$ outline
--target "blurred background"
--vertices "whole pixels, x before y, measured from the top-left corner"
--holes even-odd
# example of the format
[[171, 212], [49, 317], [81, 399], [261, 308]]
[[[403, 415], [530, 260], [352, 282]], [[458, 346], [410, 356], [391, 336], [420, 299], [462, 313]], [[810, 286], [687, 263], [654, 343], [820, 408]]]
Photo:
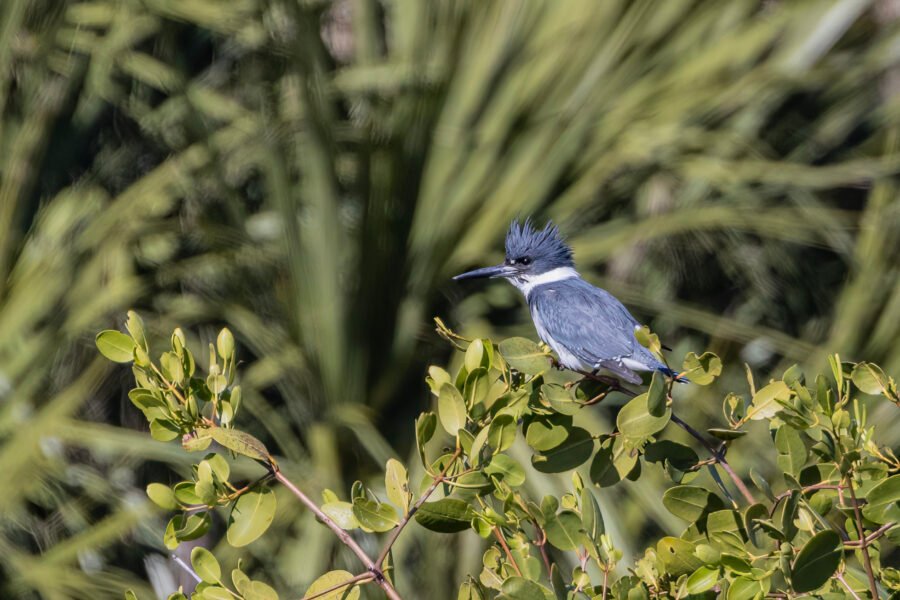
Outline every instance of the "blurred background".
[[[744, 363], [763, 382], [795, 362], [817, 373], [829, 352], [880, 363], [893, 376], [900, 374], [900, 207], [895, 199], [900, 163], [900, 3], [895, 0], [567, 0], [6, 0], [0, 4], [0, 516], [0, 598], [119, 598], [126, 586], [148, 599], [184, 578], [160, 544], [166, 517], [146, 503], [145, 484], [182, 479], [193, 456], [148, 438], [145, 421], [126, 399], [132, 373], [99, 358], [92, 341], [98, 329], [121, 327], [128, 307], [143, 314], [159, 352], [175, 325], [184, 328], [197, 352], [225, 325], [238, 336], [245, 409], [239, 426], [261, 437], [314, 496], [327, 485], [345, 498], [355, 478], [378, 488], [387, 457], [412, 463], [413, 418], [433, 402], [423, 381], [427, 364], [449, 361], [451, 349], [432, 332], [435, 314], [463, 334], [536, 337], [518, 291], [502, 283], [455, 285], [449, 277], [471, 266], [499, 262], [506, 225], [516, 215], [555, 220], [570, 239], [583, 276], [615, 293], [671, 347], [675, 364], [687, 351], [720, 353], [727, 370], [716, 386], [681, 386], [678, 412], [697, 427], [719, 425], [725, 391], [748, 394]], [[279, 519], [267, 535], [239, 553], [218, 542], [221, 526], [205, 541], [226, 564], [243, 557], [245, 568], [294, 599], [328, 566], [356, 569], [356, 562], [288, 496], [279, 496]], [[395, 548], [400, 590], [409, 598], [455, 598], [455, 584], [480, 571], [482, 541], [472, 533], [446, 537], [411, 527]], [[640, 480], [597, 492], [626, 567], [648, 540], [684, 527], [660, 505], [666, 480], [654, 466]], [[743, 475], [753, 466], [780, 487], [772, 449], [747, 437], [735, 443], [731, 461]], [[898, 412], [883, 405], [872, 413], [885, 444], [900, 444]], [[568, 477], [545, 475], [529, 483], [535, 496], [567, 490]], [[616, 407], [601, 406], [582, 417], [596, 431], [611, 429]]]

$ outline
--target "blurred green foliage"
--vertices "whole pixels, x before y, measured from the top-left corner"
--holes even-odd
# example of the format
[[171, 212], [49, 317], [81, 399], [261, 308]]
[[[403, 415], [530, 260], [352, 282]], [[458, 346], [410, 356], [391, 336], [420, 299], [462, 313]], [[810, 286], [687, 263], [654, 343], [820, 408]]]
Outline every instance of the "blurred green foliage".
[[[830, 351], [900, 372], [899, 208], [896, 202], [898, 21], [892, 0], [704, 1], [422, 1], [6, 0], [0, 5], [0, 494], [0, 595], [7, 598], [116, 598], [125, 585], [150, 594], [145, 559], [162, 549], [142, 489], [148, 480], [184, 478], [189, 466], [181, 455], [131, 431], [142, 427], [125, 396], [125, 375], [96, 359], [92, 336], [134, 305], [148, 318], [147, 339], [160, 340], [180, 324], [191, 347], [205, 347], [226, 323], [242, 348], [244, 416], [296, 477], [320, 489], [375, 476], [388, 458], [416, 452], [406, 424], [429, 402], [418, 382], [429, 359], [446, 353], [429, 332], [432, 314], [449, 314], [467, 336], [532, 334], [514, 290], [493, 285], [463, 300], [447, 276], [498, 252], [502, 233], [514, 215], [552, 216], [570, 236], [582, 273], [626, 301], [679, 355], [712, 349], [730, 366], [714, 387], [679, 389], [677, 399], [690, 422], [716, 421], [724, 390], [740, 389], [742, 361], [763, 375], [799, 361], [821, 370]], [[261, 553], [280, 556], [264, 576], [282, 590], [301, 590], [335, 556], [338, 568], [348, 560], [312, 520], [297, 509], [285, 511]], [[611, 535], [628, 560], [654, 532], [678, 533], [681, 523], [659, 507], [664, 480], [649, 477], [599, 496]], [[413, 531], [396, 549], [396, 558], [414, 565], [421, 597], [440, 597], [480, 560], [480, 539], [463, 536], [451, 543]], [[734, 467], [773, 477], [777, 458], [746, 439]], [[567, 483], [549, 475], [532, 483], [535, 493], [561, 493]], [[897, 415], [874, 407], [869, 418], [896, 432]], [[610, 430], [614, 414], [599, 406], [593, 418]], [[171, 572], [149, 563], [157, 581]]]

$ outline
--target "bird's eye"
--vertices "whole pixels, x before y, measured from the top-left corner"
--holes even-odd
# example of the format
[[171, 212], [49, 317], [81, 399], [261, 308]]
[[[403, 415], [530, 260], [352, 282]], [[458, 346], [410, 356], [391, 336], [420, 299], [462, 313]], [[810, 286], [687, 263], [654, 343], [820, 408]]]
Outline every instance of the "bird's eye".
[[531, 264], [532, 260], [530, 257], [524, 257], [520, 259], [521, 264], [526, 265], [527, 265]]

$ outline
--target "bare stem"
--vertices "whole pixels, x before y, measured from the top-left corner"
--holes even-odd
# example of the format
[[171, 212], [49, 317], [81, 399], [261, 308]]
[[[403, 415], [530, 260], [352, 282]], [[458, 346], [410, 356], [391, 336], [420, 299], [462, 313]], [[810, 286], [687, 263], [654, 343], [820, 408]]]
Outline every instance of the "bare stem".
[[[858, 594], [851, 588], [844, 577], [842, 572], [837, 572], [834, 576], [846, 589], [851, 596], [856, 600], [862, 600]], [[879, 598], [876, 595], [875, 598]]]
[[309, 596], [304, 596], [303, 600], [313, 600], [327, 595], [333, 592], [357, 583], [366, 582], [375, 578], [374, 574], [370, 572], [366, 572], [358, 575], [352, 578]]
[[849, 489], [853, 503], [854, 513], [856, 526], [860, 542], [860, 548], [863, 556], [863, 560], [869, 583], [871, 593], [873, 599], [879, 598], [876, 581], [874, 575], [863, 525], [861, 511], [856, 496], [851, 477], [848, 475], [846, 479], [847, 488]]
[[897, 522], [890, 522], [883, 525], [864, 538], [863, 540], [849, 541], [843, 543], [845, 547], [855, 548], [864, 544], [867, 546], [885, 534], [888, 530], [897, 525]]
[[396, 590], [384, 576], [380, 566], [376, 564], [346, 531], [341, 528], [279, 470], [274, 470], [274, 477], [289, 490], [325, 525], [334, 532], [338, 539], [356, 555], [367, 568], [372, 575], [374, 580], [384, 591], [390, 600], [401, 600], [400, 596]]
[[419, 509], [427, 500], [435, 490], [445, 479], [447, 472], [455, 462], [462, 452], [462, 448], [457, 448], [441, 472], [436, 476], [429, 487], [412, 506], [400, 522], [387, 541], [377, 560], [377, 565], [381, 566], [399, 536], [407, 524]]
[[671, 416], [671, 420], [700, 442], [710, 453], [715, 460], [731, 478], [737, 488], [745, 499], [750, 504], [757, 502], [749, 490], [727, 461], [723, 452], [713, 447], [705, 437], [684, 421], [678, 417], [673, 412]]
[[522, 573], [513, 556], [502, 532], [498, 526], [493, 526], [493, 533], [502, 547], [511, 565], [512, 565], [518, 576], [522, 577]]

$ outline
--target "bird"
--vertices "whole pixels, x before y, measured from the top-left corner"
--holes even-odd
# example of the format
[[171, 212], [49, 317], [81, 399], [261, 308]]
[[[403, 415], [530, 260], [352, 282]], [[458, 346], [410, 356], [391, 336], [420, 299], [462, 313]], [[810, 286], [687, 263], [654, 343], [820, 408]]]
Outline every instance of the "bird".
[[607, 291], [592, 285], [583, 279], [575, 267], [573, 252], [555, 225], [549, 220], [543, 229], [536, 228], [529, 217], [523, 222], [513, 220], [505, 238], [505, 261], [501, 264], [472, 270], [452, 277], [456, 281], [483, 278], [504, 278], [524, 294], [538, 336], [557, 354], [559, 364], [570, 370], [595, 373], [604, 370], [630, 384], [642, 384], [639, 372], [659, 372], [680, 382], [688, 381], [664, 364], [637, 340], [635, 333], [642, 326], [621, 302]]

